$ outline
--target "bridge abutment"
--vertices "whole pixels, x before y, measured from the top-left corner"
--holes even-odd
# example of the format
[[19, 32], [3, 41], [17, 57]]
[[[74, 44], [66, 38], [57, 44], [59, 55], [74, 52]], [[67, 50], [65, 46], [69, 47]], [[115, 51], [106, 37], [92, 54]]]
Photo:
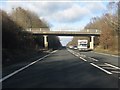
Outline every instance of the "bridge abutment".
[[91, 36], [90, 39], [91, 37], [90, 48], [90, 49], [94, 49], [94, 37], [96, 36]]
[[48, 41], [47, 37], [49, 36], [45, 35], [43, 36], [44, 38], [44, 45], [45, 49], [48, 49]]

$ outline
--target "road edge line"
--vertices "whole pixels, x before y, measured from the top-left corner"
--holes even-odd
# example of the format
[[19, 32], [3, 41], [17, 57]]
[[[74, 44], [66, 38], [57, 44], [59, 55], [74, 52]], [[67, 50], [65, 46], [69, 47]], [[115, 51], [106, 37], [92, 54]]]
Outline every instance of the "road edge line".
[[51, 53], [44, 56], [39, 59], [35, 60], [37, 61], [32, 62], [29, 64], [15, 71], [10, 74], [7, 75], [0, 79], [0, 83], [9, 78], [16, 74], [25, 69], [38, 62], [39, 61], [40, 61], [45, 58], [49, 56], [53, 53], [57, 52], [59, 50], [56, 50], [52, 52]]

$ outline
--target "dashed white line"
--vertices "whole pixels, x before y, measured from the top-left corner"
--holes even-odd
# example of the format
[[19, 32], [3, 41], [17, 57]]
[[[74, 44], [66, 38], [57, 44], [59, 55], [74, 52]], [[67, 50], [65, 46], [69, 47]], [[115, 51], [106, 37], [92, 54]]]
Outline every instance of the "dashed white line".
[[[119, 73], [119, 72], [115, 71], [117, 72], [114, 71], [110, 72], [102, 68], [97, 65], [93, 64], [95, 63], [90, 63], [91, 65], [107, 73], [108, 74]], [[113, 67], [117, 69], [120, 69], [120, 68], [107, 63], [105, 63], [105, 66], [109, 66]], [[87, 57], [95, 61], [99, 61], [96, 59], [91, 57]], [[87, 60], [81, 57], [78, 57], [84, 61], [88, 61]], [[75, 55], [75, 56], [79, 56], [80, 55], [76, 55], [75, 52], [71, 53]], [[113, 72], [114, 73], [112, 73], [112, 72]]]
[[99, 60], [89, 57], [87, 57], [95, 61], [97, 61]]
[[93, 63], [90, 63], [91, 65], [107, 73], [108, 74], [112, 74], [112, 73], [98, 66]]
[[[78, 57], [80, 55], [79, 52], [77, 55], [74, 51], [74, 53], [71, 53]], [[87, 61], [87, 60], [81, 57], [78, 58], [82, 59], [83, 61]], [[69, 51], [69, 50], [68, 49], [68, 51]], [[79, 55], [78, 56], [78, 54], [79, 54]], [[85, 55], [84, 54], [84, 56], [85, 56]]]
[[59, 50], [56, 50], [52, 52], [50, 53], [54, 53], [58, 51]]
[[56, 50], [50, 53], [50, 54], [46, 55], [39, 59], [23, 67], [19, 69], [8, 75], [0, 79], [0, 82], [2, 82], [7, 79], [21, 71], [29, 67], [39, 61], [49, 56], [51, 53], [54, 53], [58, 51]]
[[88, 61], [87, 60], [81, 57], [78, 57], [84, 61]]
[[117, 69], [120, 69], [119, 67], [106, 63], [105, 64], [107, 65]]
[[100, 64], [98, 65], [104, 67], [109, 66], [105, 64]]
[[78, 56], [80, 55], [75, 55]]
[[81, 54], [80, 56], [82, 57], [86, 57], [86, 55]]

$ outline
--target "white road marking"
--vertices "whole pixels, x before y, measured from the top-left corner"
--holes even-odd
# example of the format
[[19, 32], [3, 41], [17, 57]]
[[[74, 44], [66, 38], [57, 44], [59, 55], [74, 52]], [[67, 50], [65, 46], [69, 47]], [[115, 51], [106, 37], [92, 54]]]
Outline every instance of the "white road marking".
[[23, 67], [19, 69], [8, 75], [0, 79], [0, 82], [2, 82], [7, 79], [21, 71], [27, 68], [41, 60], [51, 55], [51, 54], [52, 53], [54, 53], [58, 51], [59, 50], [56, 50], [54, 51], [47, 55], [46, 55], [39, 59]]
[[81, 54], [80, 56], [82, 57], [86, 57], [86, 55]]
[[86, 57], [86, 55], [81, 54], [82, 57]]
[[110, 72], [119, 74], [120, 72], [120, 71], [112, 71]]
[[109, 66], [105, 64], [99, 64], [99, 66], [105, 67], [103, 66]]
[[78, 56], [80, 55], [75, 55]]
[[87, 57], [95, 61], [97, 61], [99, 60], [89, 57]]
[[112, 73], [98, 66], [93, 63], [90, 63], [91, 65], [107, 73], [108, 74], [112, 74]]
[[84, 61], [88, 61], [87, 60], [81, 57], [78, 57]]
[[120, 68], [116, 66], [106, 63], [105, 64], [107, 65], [120, 70]]
[[103, 67], [101, 68], [113, 70], [117, 70], [118, 69], [108, 66], [107, 67]]
[[79, 57], [81, 54], [78, 53]]
[[52, 52], [50, 53], [54, 53], [58, 51], [59, 50], [56, 50]]
[[[78, 57], [84, 61], [88, 61], [87, 60], [81, 57]], [[70, 50], [75, 53], [71, 53], [74, 54], [76, 56], [80, 56], [78, 55], [74, 52], [75, 51]], [[68, 51], [69, 51], [69, 50], [68, 49]], [[78, 52], [78, 54], [79, 54], [79, 53]], [[84, 56], [85, 56], [85, 55], [84, 54]]]

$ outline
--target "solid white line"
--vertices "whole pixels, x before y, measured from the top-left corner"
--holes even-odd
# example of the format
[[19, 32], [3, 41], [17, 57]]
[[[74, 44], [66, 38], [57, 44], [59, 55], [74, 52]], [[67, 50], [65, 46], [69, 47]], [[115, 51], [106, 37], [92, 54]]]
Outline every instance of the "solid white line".
[[120, 69], [119, 67], [106, 63], [105, 64], [107, 65], [117, 69]]
[[46, 55], [39, 59], [23, 67], [19, 69], [8, 75], [0, 79], [0, 82], [2, 82], [7, 79], [21, 71], [27, 68], [41, 60], [49, 56], [50, 56], [51, 53], [54, 53], [58, 51], [58, 50], [51, 52], [50, 54]]
[[99, 60], [89, 57], [87, 57], [95, 61], [97, 61]]
[[98, 66], [93, 63], [89, 63], [93, 66], [96, 67], [101, 70], [107, 73], [108, 74], [112, 74], [112, 73]]
[[81, 57], [78, 57], [84, 61], [88, 61], [87, 60]]

